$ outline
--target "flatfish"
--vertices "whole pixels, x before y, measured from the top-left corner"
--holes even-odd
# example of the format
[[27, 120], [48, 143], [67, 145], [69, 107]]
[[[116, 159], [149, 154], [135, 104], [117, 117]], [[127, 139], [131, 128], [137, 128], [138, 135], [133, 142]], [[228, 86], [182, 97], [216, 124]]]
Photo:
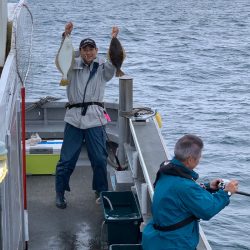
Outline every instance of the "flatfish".
[[124, 75], [125, 75], [123, 71], [121, 69], [122, 64], [126, 56], [126, 54], [119, 40], [115, 37], [114, 36], [111, 40], [110, 46], [108, 52], [108, 57], [112, 63], [116, 68], [116, 77], [120, 77]]
[[68, 71], [69, 71], [73, 64], [74, 58], [74, 49], [72, 43], [71, 37], [68, 35], [67, 35], [61, 45], [57, 55], [56, 58], [55, 62], [58, 69], [62, 74], [62, 78], [60, 82], [61, 87], [62, 86], [65, 86], [69, 84], [69, 80], [67, 78]]

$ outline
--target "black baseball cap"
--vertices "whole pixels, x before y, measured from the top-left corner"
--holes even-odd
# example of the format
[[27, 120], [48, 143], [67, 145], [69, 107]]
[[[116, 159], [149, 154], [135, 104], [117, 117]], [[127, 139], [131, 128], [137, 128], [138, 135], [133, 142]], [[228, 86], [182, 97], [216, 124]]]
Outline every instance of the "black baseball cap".
[[79, 49], [83, 48], [87, 46], [92, 46], [90, 47], [96, 48], [96, 44], [94, 40], [90, 38], [85, 38], [87, 39], [84, 39], [80, 42]]

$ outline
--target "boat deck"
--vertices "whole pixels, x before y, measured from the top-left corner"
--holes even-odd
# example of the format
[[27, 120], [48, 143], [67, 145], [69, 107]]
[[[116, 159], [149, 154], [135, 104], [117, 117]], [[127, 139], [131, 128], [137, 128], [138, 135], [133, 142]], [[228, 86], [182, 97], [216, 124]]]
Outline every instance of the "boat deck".
[[101, 249], [100, 245], [101, 225], [104, 217], [101, 205], [96, 204], [95, 199], [95, 195], [91, 188], [92, 176], [92, 170], [90, 165], [78, 165], [72, 175], [70, 183], [71, 191], [66, 193], [66, 197], [68, 204], [67, 209], [59, 209], [55, 206], [54, 175], [35, 175], [27, 177], [27, 195], [28, 203], [29, 225], [29, 250], [43, 250], [47, 249], [54, 250], [75, 250], [80, 249], [99, 250]]

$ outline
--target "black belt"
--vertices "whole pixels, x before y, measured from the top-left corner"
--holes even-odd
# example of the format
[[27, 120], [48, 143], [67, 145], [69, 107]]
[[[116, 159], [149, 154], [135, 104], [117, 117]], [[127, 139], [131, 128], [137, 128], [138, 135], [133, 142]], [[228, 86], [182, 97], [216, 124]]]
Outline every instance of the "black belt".
[[153, 224], [154, 229], [161, 231], [172, 231], [180, 228], [194, 221], [194, 220], [198, 220], [195, 216], [191, 216], [175, 224], [168, 226], [160, 226], [156, 224]]
[[65, 106], [65, 108], [71, 109], [72, 108], [82, 108], [82, 114], [84, 117], [87, 111], [88, 106], [93, 105], [97, 105], [103, 108], [104, 108], [104, 103], [100, 102], [85, 102], [83, 103], [70, 104], [68, 102]]

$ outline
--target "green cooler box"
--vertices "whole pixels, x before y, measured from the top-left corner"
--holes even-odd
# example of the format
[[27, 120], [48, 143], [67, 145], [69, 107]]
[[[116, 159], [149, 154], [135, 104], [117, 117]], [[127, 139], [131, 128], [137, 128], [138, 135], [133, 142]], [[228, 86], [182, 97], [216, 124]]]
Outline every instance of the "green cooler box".
[[62, 144], [62, 140], [50, 140], [46, 141], [43, 141], [34, 146], [26, 145], [26, 172], [29, 176], [29, 174], [36, 175], [46, 175], [55, 174], [55, 171], [58, 160], [59, 162], [61, 148]]

